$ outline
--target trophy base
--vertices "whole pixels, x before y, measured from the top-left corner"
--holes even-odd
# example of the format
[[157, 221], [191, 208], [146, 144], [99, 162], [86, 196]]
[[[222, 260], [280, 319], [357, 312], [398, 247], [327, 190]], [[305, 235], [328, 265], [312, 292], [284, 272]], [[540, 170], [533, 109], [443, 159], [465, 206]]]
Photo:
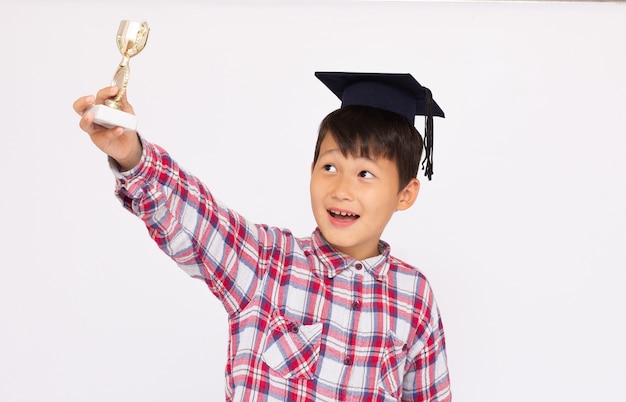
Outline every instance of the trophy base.
[[127, 130], [136, 131], [137, 123], [137, 117], [134, 115], [100, 104], [101, 105], [96, 105], [88, 110], [94, 115], [94, 123], [109, 128], [118, 127], [122, 127]]

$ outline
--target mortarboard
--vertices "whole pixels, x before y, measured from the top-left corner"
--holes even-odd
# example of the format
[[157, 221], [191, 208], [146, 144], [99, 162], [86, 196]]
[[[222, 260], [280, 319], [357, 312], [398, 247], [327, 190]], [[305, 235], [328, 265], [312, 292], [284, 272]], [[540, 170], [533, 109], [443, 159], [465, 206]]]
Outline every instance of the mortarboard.
[[433, 116], [445, 117], [444, 112], [433, 99], [431, 91], [419, 84], [411, 74], [363, 73], [335, 72], [316, 72], [315, 76], [323, 82], [342, 102], [341, 107], [352, 105], [358, 105], [369, 106], [393, 112], [402, 116], [412, 125], [414, 125], [416, 115], [422, 115], [426, 117], [424, 142], [425, 154], [425, 174], [430, 180], [433, 172], [432, 166], [433, 130]]

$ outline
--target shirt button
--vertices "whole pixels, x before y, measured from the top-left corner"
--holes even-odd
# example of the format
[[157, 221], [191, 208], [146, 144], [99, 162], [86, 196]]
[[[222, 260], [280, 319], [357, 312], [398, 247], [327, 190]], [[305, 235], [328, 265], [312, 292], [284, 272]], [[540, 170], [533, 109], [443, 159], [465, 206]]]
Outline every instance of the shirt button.
[[355, 263], [355, 267], [357, 270], [361, 270], [363, 266], [362, 265], [361, 263], [357, 263], [356, 265]]
[[299, 329], [297, 325], [295, 324], [291, 324], [289, 328], [289, 331], [293, 333], [298, 333]]
[[347, 356], [344, 360], [344, 364], [347, 365], [352, 365], [352, 359], [348, 357]]
[[358, 301], [353, 301], [351, 305], [352, 309], [358, 309], [360, 306], [360, 302]]
[[402, 347], [402, 350], [405, 351], [408, 349], [408, 345], [406, 344], [405, 343]]

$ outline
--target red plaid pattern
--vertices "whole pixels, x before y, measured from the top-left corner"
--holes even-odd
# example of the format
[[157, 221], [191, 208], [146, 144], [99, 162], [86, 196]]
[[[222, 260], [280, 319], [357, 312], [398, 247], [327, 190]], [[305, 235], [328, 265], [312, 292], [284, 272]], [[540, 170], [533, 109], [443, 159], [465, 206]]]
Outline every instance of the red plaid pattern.
[[235, 212], [221, 205], [200, 181], [180, 168], [163, 149], [143, 140], [144, 151], [140, 164], [130, 172], [119, 173], [114, 169], [117, 180], [117, 194], [125, 207], [144, 221], [151, 236], [163, 251], [191, 276], [203, 280], [223, 304], [228, 314], [230, 330], [228, 359], [226, 365], [226, 398], [230, 401], [451, 401], [451, 396], [442, 323], [431, 289], [425, 277], [416, 269], [391, 256], [389, 245], [380, 241], [381, 256], [359, 261], [334, 251], [317, 229], [309, 238], [296, 238], [289, 231], [250, 223]]

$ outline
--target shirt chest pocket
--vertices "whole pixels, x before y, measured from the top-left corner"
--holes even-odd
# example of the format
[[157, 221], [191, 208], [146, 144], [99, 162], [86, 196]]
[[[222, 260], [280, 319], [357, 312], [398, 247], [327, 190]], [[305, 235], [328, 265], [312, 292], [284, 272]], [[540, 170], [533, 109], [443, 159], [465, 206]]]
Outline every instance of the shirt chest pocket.
[[286, 320], [280, 313], [274, 312], [271, 317], [268, 337], [262, 358], [265, 363], [279, 375], [288, 379], [309, 379], [314, 378], [321, 345], [322, 322], [309, 325], [304, 325]]
[[385, 341], [385, 348], [381, 358], [380, 369], [380, 373], [378, 381], [378, 386], [383, 389], [389, 394], [399, 399], [402, 393], [402, 384], [405, 366], [408, 350], [407, 344], [403, 341], [397, 338], [393, 332], [389, 331]]

